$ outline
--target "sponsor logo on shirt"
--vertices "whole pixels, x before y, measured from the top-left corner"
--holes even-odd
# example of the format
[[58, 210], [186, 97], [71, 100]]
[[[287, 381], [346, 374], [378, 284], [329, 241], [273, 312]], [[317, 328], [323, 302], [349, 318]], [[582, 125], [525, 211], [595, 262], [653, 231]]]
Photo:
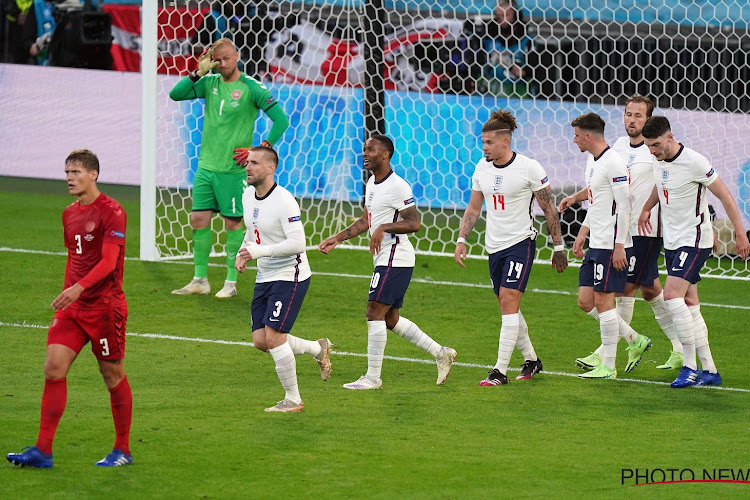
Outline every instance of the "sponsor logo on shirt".
[[712, 167], [710, 171], [706, 173], [706, 177], [709, 178], [714, 175], [714, 170]]
[[548, 181], [548, 176], [546, 176], [541, 180], [541, 184], [547, 183]]
[[125, 234], [126, 233], [114, 230], [113, 230], [110, 232], [110, 236], [112, 236], [120, 238], [125, 238]]
[[414, 198], [412, 197], [403, 201], [404, 205], [414, 204]]
[[495, 178], [494, 185], [498, 187], [500, 187], [502, 184], [503, 180], [503, 176], [501, 175], [496, 175]]
[[289, 217], [288, 220], [289, 223], [301, 221], [301, 217], [299, 216], [292, 216], [294, 217]]
[[242, 95], [242, 91], [240, 90], [233, 90], [231, 94], [232, 99], [237, 100], [239, 100], [240, 99]]
[[628, 178], [627, 176], [617, 176], [619, 177], [614, 177], [612, 180], [613, 183], [624, 182], [625, 182], [629, 179]]

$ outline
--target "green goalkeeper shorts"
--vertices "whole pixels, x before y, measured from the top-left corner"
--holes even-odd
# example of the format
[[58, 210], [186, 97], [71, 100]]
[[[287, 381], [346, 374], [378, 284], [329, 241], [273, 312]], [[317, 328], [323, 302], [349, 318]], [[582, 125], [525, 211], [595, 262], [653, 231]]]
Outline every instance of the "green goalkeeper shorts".
[[242, 196], [246, 185], [246, 172], [228, 173], [220, 173], [198, 168], [193, 182], [193, 211], [200, 211], [209, 210], [220, 213], [224, 217], [239, 218], [243, 216]]

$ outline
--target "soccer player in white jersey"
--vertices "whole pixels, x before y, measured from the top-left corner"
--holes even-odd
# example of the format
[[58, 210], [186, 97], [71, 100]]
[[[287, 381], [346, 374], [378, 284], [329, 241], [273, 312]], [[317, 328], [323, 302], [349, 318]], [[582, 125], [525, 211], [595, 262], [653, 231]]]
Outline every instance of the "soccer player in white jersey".
[[403, 304], [405, 294], [409, 285], [415, 263], [415, 252], [407, 234], [420, 230], [420, 218], [410, 186], [392, 170], [391, 164], [394, 148], [392, 141], [384, 135], [374, 135], [365, 141], [363, 149], [364, 168], [373, 174], [366, 184], [365, 199], [365, 208], [361, 217], [346, 229], [322, 241], [317, 248], [326, 255], [341, 242], [357, 236], [370, 229], [370, 251], [374, 256], [375, 269], [371, 281], [366, 314], [368, 333], [368, 371], [356, 381], [344, 384], [344, 388], [356, 390], [378, 389], [382, 387], [381, 370], [387, 337], [386, 328], [391, 330], [435, 357], [438, 370], [437, 384], [442, 385], [448, 376], [457, 354], [455, 350], [438, 344], [411, 321], [401, 316], [399, 311]]
[[[589, 248], [579, 272], [579, 306], [585, 310], [588, 306], [582, 298], [593, 290], [593, 309], [586, 312], [599, 319], [602, 345], [601, 364], [579, 376], [583, 378], [616, 378], [617, 372], [615, 367], [616, 349], [623, 324], [632, 330], [618, 315], [614, 306], [615, 293], [624, 292], [628, 264], [625, 247], [628, 240], [631, 202], [630, 198], [628, 172], [625, 160], [608, 146], [604, 138], [604, 121], [596, 113], [587, 113], [573, 120], [571, 124], [574, 128], [574, 141], [582, 152], [591, 153], [587, 160], [588, 196], [589, 206], [585, 221], [574, 243], [574, 254], [582, 258], [585, 238], [589, 234]], [[628, 341], [649, 344], [648, 339], [643, 339], [634, 331], [629, 331], [626, 337]]]
[[[684, 364], [671, 386], [681, 388], [693, 385], [720, 385], [722, 381], [712, 357], [709, 345], [707, 328], [700, 312], [697, 286], [700, 271], [710, 254], [714, 242], [705, 189], [710, 190], [721, 202], [735, 230], [737, 251], [743, 260], [748, 258], [750, 247], [737, 206], [729, 190], [705, 157], [675, 140], [668, 119], [663, 116], [652, 116], [642, 129], [646, 144], [654, 157], [653, 170], [655, 185], [639, 216], [638, 223], [640, 233], [644, 234], [653, 230], [650, 214], [652, 208], [659, 202], [661, 207], [667, 275], [664, 288], [665, 299], [673, 318], [673, 324], [683, 348]], [[702, 374], [697, 369], [696, 353], [701, 362]]]
[[274, 406], [266, 408], [265, 412], [300, 412], [304, 406], [300, 396], [297, 381], [295, 354], [311, 354], [319, 364], [323, 380], [327, 380], [331, 370], [330, 356], [331, 344], [327, 338], [311, 341], [298, 338], [289, 334], [298, 314], [309, 286], [311, 272], [305, 250], [305, 234], [298, 203], [289, 191], [275, 183], [274, 174], [279, 161], [277, 153], [270, 147], [258, 146], [249, 151], [246, 169], [248, 186], [243, 195], [244, 218], [247, 229], [245, 237], [237, 256], [235, 266], [239, 272], [244, 272], [249, 260], [256, 259], [258, 268], [251, 308], [253, 343], [260, 351], [270, 351], [276, 366], [276, 372], [285, 391], [285, 398]]
[[[619, 138], [612, 147], [626, 160], [630, 178], [631, 214], [630, 233], [632, 237], [632, 246], [626, 248], [628, 260], [628, 274], [624, 292], [616, 295], [616, 311], [628, 326], [632, 319], [636, 292], [640, 289], [642, 297], [651, 305], [656, 320], [671, 342], [672, 350], [668, 360], [656, 368], [663, 369], [678, 368], [682, 366], [682, 346], [672, 325], [671, 314], [664, 300], [658, 273], [658, 259], [663, 244], [658, 210], [653, 211], [651, 220], [654, 230], [645, 236], [638, 236], [637, 217], [654, 186], [653, 175], [653, 158], [641, 134], [643, 126], [653, 112], [654, 104], [649, 98], [636, 94], [627, 100], [623, 117], [627, 135]], [[642, 336], [635, 342], [629, 342], [626, 372], [630, 372], [639, 364], [643, 354], [650, 347], [646, 341], [647, 337]], [[588, 356], [576, 359], [576, 364], [583, 369], [590, 370], [601, 364], [602, 346]], [[563, 199], [560, 205], [561, 212], [575, 203], [588, 199], [587, 187], [572, 196]], [[579, 298], [579, 303], [585, 312], [596, 311], [593, 302], [593, 289], [588, 289]], [[620, 334], [632, 341], [632, 330], [623, 325]]]
[[472, 190], [469, 204], [463, 216], [454, 254], [456, 262], [463, 268], [467, 254], [465, 241], [472, 231], [486, 200], [487, 210], [487, 224], [484, 247], [489, 255], [490, 276], [502, 315], [497, 362], [487, 377], [479, 382], [480, 386], [508, 385], [507, 370], [514, 348], [518, 347], [525, 360], [517, 380], [530, 379], [544, 368], [529, 338], [527, 324], [520, 310], [520, 303], [528, 281], [536, 249], [535, 239], [537, 235], [531, 210], [534, 197], [543, 211], [554, 247], [552, 266], [562, 273], [568, 264], [561, 233], [559, 220], [549, 185], [547, 173], [537, 161], [514, 152], [511, 148], [512, 133], [516, 128], [516, 118], [508, 111], [499, 110], [492, 113], [490, 119], [483, 125], [481, 135], [482, 147], [485, 158], [477, 163], [472, 179]]

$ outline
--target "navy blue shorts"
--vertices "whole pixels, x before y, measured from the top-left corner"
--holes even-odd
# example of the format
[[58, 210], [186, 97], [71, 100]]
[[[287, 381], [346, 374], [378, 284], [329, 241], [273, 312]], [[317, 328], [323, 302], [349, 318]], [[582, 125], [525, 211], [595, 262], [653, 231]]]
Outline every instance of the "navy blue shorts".
[[658, 276], [658, 260], [663, 243], [663, 238], [644, 237], [640, 236], [633, 236], [633, 246], [628, 255], [628, 271], [627, 282], [641, 285], [652, 286], [654, 281]]
[[368, 300], [388, 305], [393, 309], [400, 309], [403, 305], [404, 297], [410, 283], [413, 271], [412, 267], [400, 267], [376, 266], [371, 279]]
[[668, 275], [678, 277], [686, 280], [692, 284], [695, 284], [701, 280], [699, 273], [712, 251], [710, 248], [702, 249], [691, 247], [681, 247], [676, 250], [669, 250], [665, 249], [665, 262], [667, 269]]
[[526, 288], [534, 258], [535, 252], [535, 241], [532, 239], [527, 239], [508, 248], [489, 255], [489, 271], [495, 295], [499, 295], [500, 287], [517, 290], [523, 293]]
[[251, 308], [252, 326], [252, 332], [267, 326], [283, 333], [290, 332], [302, 305], [304, 299], [309, 286], [310, 278], [301, 282], [283, 281], [277, 281], [255, 284]]
[[594, 291], [601, 292], [616, 292], [620, 293], [624, 291], [627, 278], [627, 268], [619, 271], [614, 268], [612, 261], [613, 250], [605, 249], [596, 249], [590, 248], [585, 256], [579, 272], [579, 287], [593, 287]]

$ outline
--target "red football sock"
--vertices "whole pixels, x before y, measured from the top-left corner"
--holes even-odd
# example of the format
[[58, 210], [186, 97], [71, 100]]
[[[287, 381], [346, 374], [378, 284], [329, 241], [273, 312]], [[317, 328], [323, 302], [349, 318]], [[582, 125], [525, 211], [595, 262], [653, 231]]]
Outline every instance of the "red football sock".
[[67, 397], [67, 389], [66, 378], [58, 379], [45, 380], [45, 384], [42, 399], [41, 410], [40, 429], [36, 445], [43, 453], [52, 454], [52, 445], [59, 422], [65, 409]]
[[129, 443], [129, 434], [131, 425], [132, 413], [132, 392], [126, 376], [116, 387], [109, 389], [112, 413], [113, 417], [116, 434], [114, 449], [119, 449], [126, 455], [130, 454]]

